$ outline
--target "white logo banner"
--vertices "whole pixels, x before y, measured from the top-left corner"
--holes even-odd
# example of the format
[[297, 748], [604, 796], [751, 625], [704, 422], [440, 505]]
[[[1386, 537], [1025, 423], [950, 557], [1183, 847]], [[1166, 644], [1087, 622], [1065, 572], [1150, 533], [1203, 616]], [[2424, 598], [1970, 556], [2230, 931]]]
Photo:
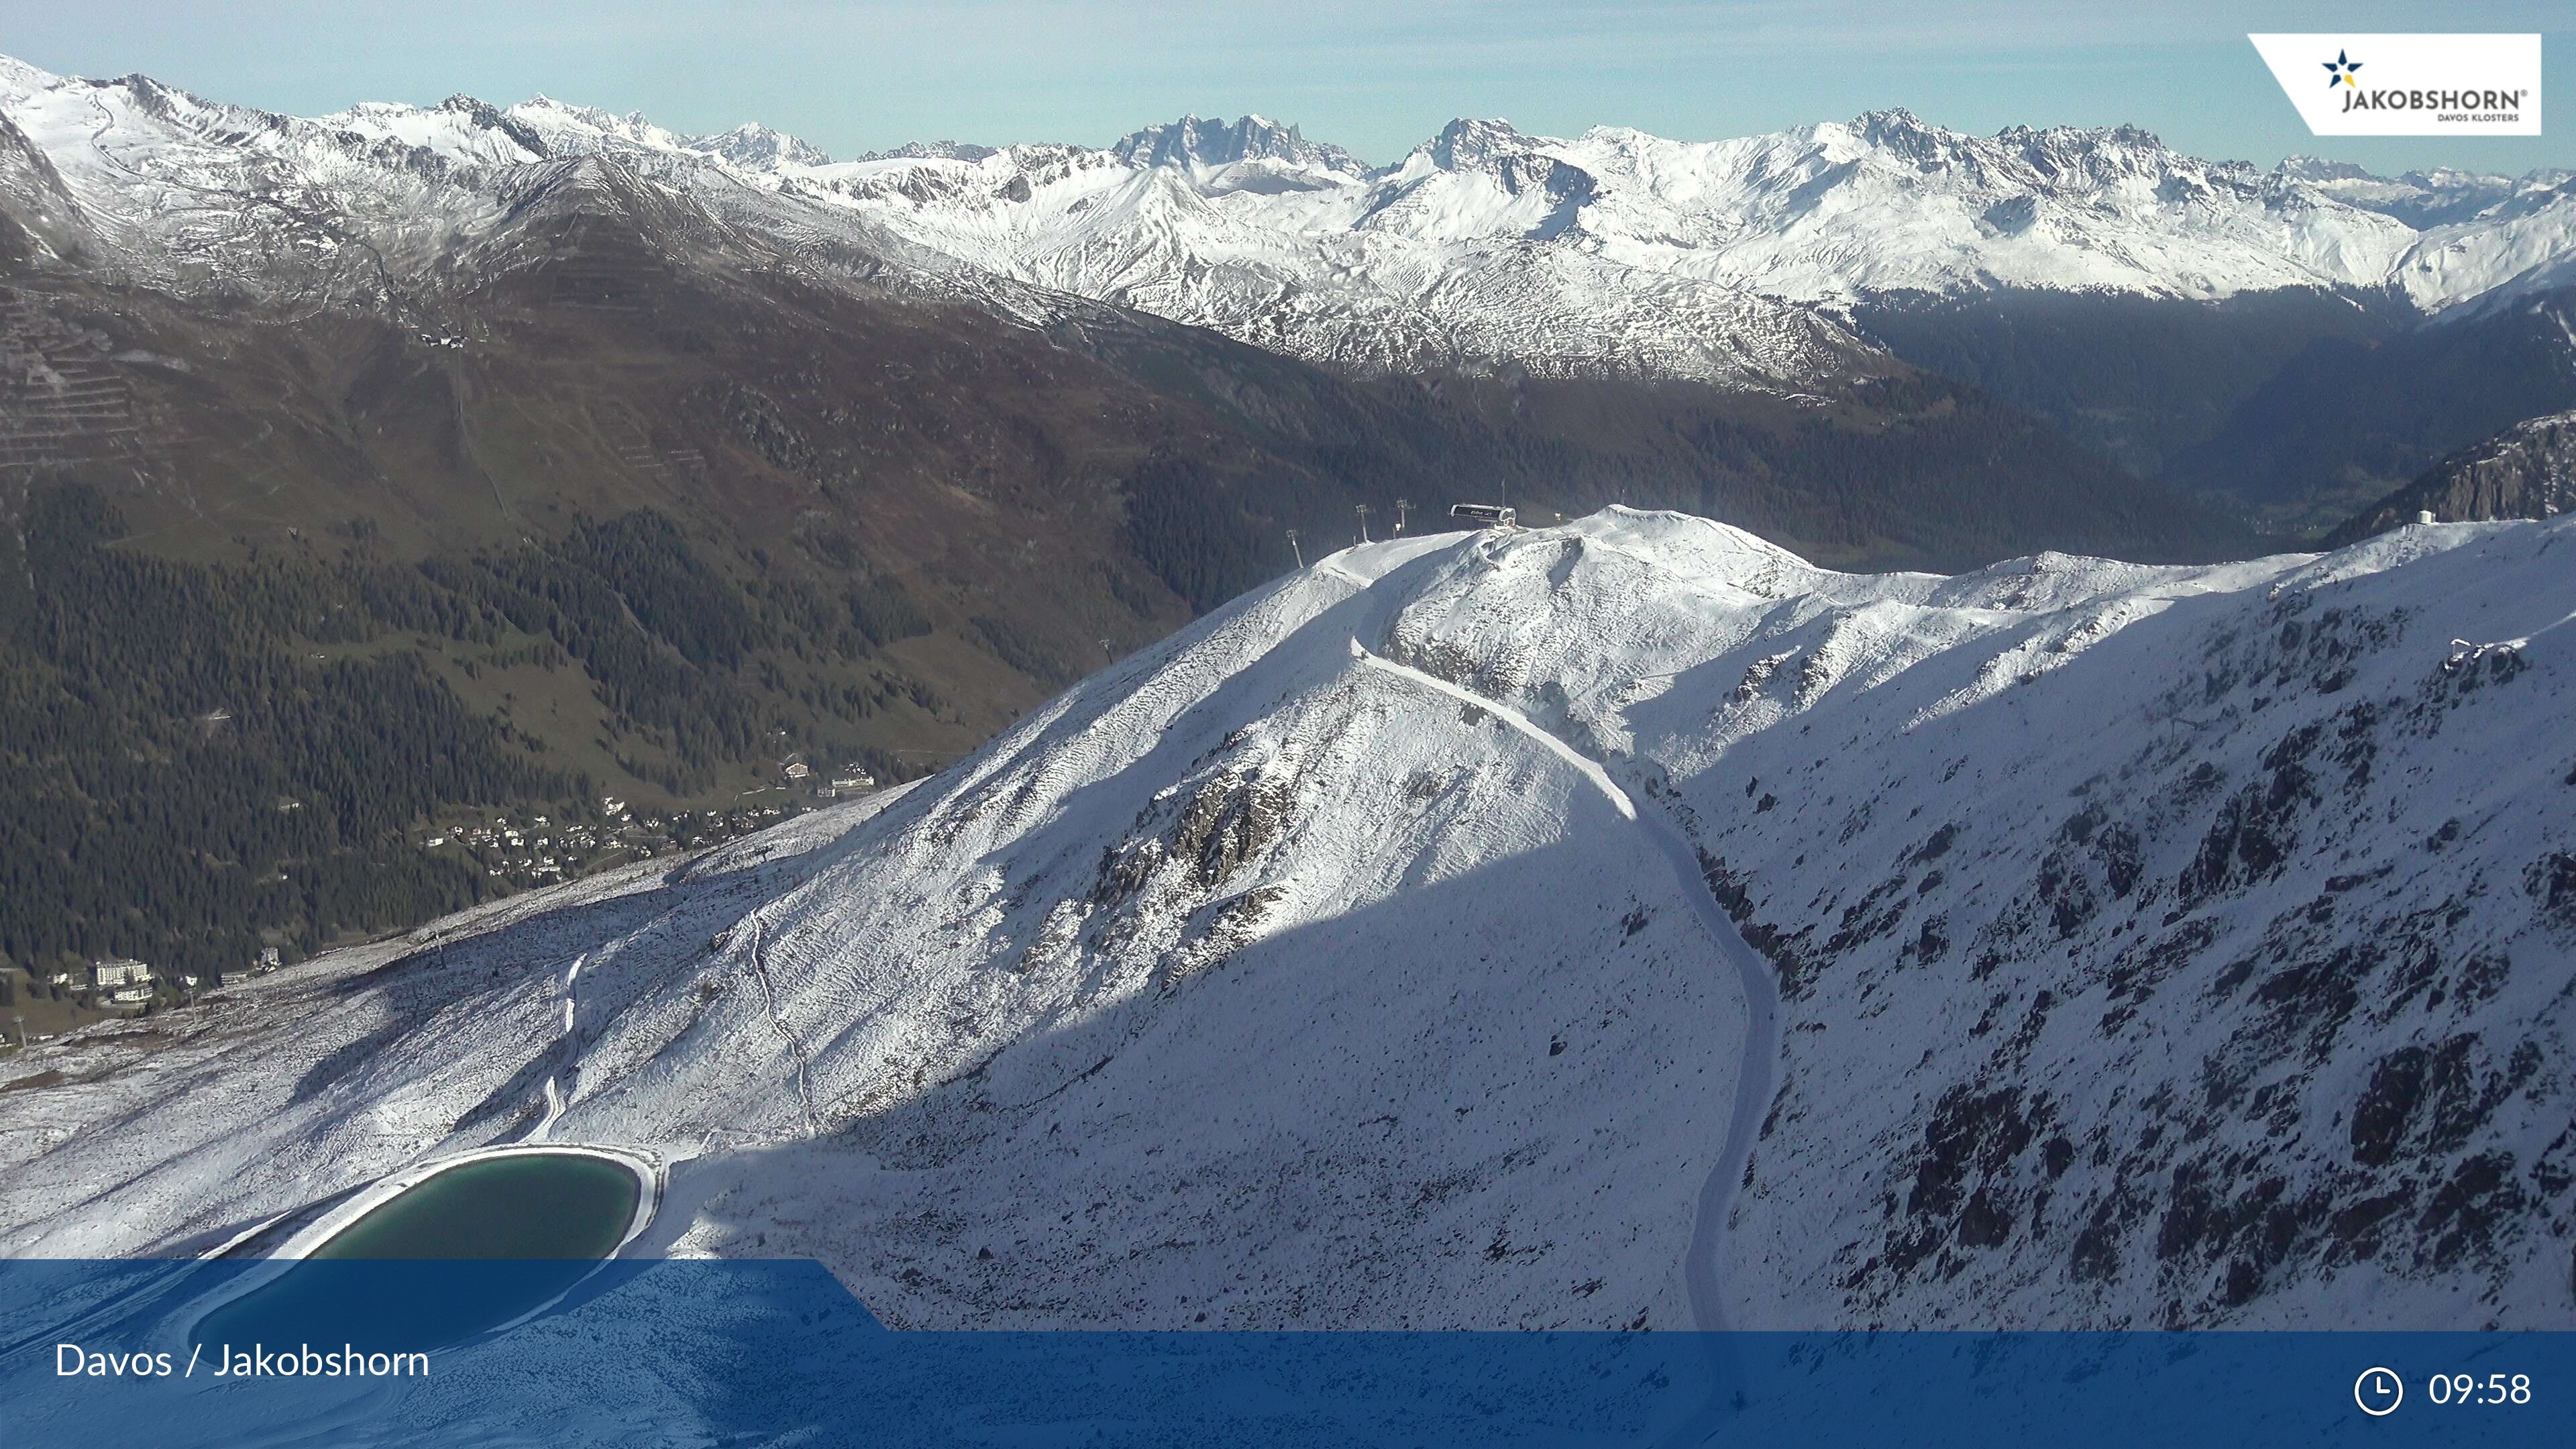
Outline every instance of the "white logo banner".
[[2248, 37], [2310, 128], [2317, 136], [2541, 135], [2542, 37], [2538, 34], [2253, 34]]

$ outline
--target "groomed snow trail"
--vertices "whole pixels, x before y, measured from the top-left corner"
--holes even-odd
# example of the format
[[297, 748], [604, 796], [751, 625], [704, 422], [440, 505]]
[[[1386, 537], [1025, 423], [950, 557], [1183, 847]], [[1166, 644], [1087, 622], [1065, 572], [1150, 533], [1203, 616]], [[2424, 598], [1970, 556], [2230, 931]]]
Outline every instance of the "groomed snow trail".
[[[563, 979], [563, 1017], [558, 1041], [568, 1056], [572, 1050], [572, 1040], [576, 1018], [575, 987], [587, 957], [585, 953], [574, 958]], [[531, 1143], [549, 1142], [553, 1128], [567, 1106], [560, 1092], [557, 1075], [549, 1075], [543, 1086], [545, 1110], [541, 1120], [524, 1140]]]
[[1606, 797], [1622, 817], [1634, 823], [1640, 817], [1632, 801], [1601, 766], [1523, 716], [1516, 710], [1422, 671], [1377, 656], [1353, 639], [1350, 646], [1354, 658], [1363, 664], [1396, 675], [1458, 699], [1476, 709], [1489, 712], [1575, 767]]
[[783, 1041], [795, 1065], [798, 1094], [809, 1137], [822, 1136], [822, 1122], [816, 1110], [809, 1069], [809, 1055], [802, 1042], [788, 1025], [780, 1012], [776, 987], [767, 967], [760, 915], [755, 911], [748, 920], [752, 932], [749, 959], [762, 991], [764, 1010], [772, 1027]]
[[1720, 1159], [1701, 1187], [1691, 1240], [1684, 1257], [1685, 1284], [1695, 1328], [1708, 1332], [1723, 1332], [1729, 1327], [1716, 1267], [1736, 1193], [1740, 1190], [1773, 1083], [1780, 1049], [1777, 986], [1767, 962], [1747, 944], [1711, 894], [1695, 848], [1679, 829], [1658, 815], [1642, 814], [1602, 766], [1510, 707], [1422, 671], [1375, 655], [1353, 638], [1350, 648], [1356, 661], [1489, 712], [1571, 764], [1599, 789], [1621, 816], [1645, 832], [1671, 864], [1681, 891], [1717, 950], [1736, 967], [1748, 1012], [1734, 1104]]

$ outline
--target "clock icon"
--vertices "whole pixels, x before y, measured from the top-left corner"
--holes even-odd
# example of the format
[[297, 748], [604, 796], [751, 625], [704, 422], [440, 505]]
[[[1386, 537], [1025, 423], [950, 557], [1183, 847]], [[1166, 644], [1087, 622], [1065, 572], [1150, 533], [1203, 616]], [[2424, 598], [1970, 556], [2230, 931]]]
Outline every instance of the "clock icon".
[[2380, 1417], [2394, 1412], [2402, 1402], [2404, 1393], [2402, 1381], [2394, 1371], [2385, 1367], [2372, 1367], [2362, 1372], [2355, 1382], [2353, 1392], [2356, 1403], [2364, 1413], [2373, 1417]]

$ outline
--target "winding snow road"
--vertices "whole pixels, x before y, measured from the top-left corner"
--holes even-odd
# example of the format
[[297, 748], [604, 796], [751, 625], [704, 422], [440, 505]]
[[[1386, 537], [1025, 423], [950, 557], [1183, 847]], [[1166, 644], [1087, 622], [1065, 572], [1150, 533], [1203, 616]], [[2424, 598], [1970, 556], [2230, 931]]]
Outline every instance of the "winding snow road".
[[1686, 1289], [1695, 1328], [1713, 1333], [1729, 1328], [1717, 1268], [1732, 1205], [1744, 1179], [1766, 1104], [1771, 1097], [1780, 1047], [1777, 986], [1767, 962], [1747, 944], [1711, 895], [1694, 847], [1679, 829], [1658, 815], [1643, 814], [1600, 765], [1510, 707], [1422, 671], [1372, 654], [1354, 638], [1350, 646], [1354, 659], [1365, 666], [1403, 679], [1489, 712], [1571, 764], [1595, 785], [1622, 817], [1641, 829], [1671, 864], [1681, 890], [1716, 948], [1735, 968], [1744, 994], [1747, 1018], [1731, 1118], [1718, 1163], [1702, 1183], [1691, 1241], [1683, 1258]]

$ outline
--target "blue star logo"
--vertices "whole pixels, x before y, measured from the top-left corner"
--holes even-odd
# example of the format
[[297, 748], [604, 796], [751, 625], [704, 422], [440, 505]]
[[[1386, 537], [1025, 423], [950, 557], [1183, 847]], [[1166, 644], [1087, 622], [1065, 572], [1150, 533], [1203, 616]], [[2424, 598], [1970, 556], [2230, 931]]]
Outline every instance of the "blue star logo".
[[2346, 53], [2339, 50], [2337, 61], [2324, 63], [2324, 67], [2329, 73], [2329, 88], [2339, 84], [2357, 88], [2353, 73], [2361, 69], [2361, 63], [2349, 61]]

